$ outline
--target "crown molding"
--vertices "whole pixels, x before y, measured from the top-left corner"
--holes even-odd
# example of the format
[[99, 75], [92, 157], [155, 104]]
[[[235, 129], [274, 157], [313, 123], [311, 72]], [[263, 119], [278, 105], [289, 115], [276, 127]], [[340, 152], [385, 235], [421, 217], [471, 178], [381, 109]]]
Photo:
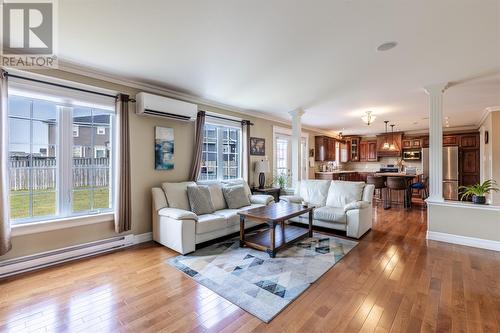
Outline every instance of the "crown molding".
[[[286, 125], [291, 127], [291, 121], [283, 118], [270, 115], [261, 111], [240, 108], [201, 97], [179, 92], [159, 85], [155, 85], [108, 73], [90, 67], [82, 66], [65, 60], [59, 59], [59, 70], [75, 74], [93, 78], [124, 86], [151, 93], [157, 94], [191, 103], [217, 108], [237, 113], [243, 118], [247, 115]], [[319, 129], [303, 125], [302, 128], [307, 131], [314, 132], [331, 136], [336, 134], [336, 132]]]
[[[458, 132], [464, 132], [477, 131], [479, 130], [479, 126], [475, 125], [469, 125], [467, 126], [463, 126], [447, 127], [443, 127], [443, 133]], [[428, 129], [423, 129], [419, 130], [413, 130], [403, 131], [405, 135], [419, 135], [426, 134], [430, 133]]]
[[477, 125], [479, 127], [483, 125], [486, 119], [490, 113], [500, 111], [500, 106], [495, 106], [493, 107], [488, 107], [484, 109], [480, 119]]

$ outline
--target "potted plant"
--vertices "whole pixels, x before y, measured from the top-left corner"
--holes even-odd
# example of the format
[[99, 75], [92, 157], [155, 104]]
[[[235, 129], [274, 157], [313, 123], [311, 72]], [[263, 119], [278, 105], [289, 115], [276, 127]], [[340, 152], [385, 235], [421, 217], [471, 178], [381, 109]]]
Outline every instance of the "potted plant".
[[491, 179], [478, 184], [466, 186], [460, 186], [458, 191], [462, 191], [461, 200], [472, 198], [472, 202], [476, 204], [486, 204], [486, 199], [485, 195], [491, 192], [498, 192], [499, 190], [496, 186], [495, 188], [496, 182]]
[[278, 172], [274, 177], [274, 183], [281, 189], [283, 189], [288, 185], [290, 176], [285, 172]]

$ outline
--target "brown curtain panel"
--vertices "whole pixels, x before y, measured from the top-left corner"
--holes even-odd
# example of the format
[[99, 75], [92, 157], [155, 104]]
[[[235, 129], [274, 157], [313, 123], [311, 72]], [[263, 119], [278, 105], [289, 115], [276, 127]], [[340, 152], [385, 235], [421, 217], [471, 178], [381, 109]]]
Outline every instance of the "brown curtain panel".
[[0, 255], [7, 253], [12, 247], [10, 239], [11, 230], [10, 226], [9, 215], [10, 210], [9, 203], [9, 191], [8, 152], [8, 108], [7, 110], [8, 102], [8, 84], [7, 73], [1, 69], [0, 74], [0, 143], [1, 147], [0, 152]]
[[246, 147], [245, 154], [246, 155], [244, 160], [246, 161], [246, 174], [242, 177], [248, 182], [250, 181], [251, 169], [250, 148], [250, 138], [251, 136], [250, 129], [253, 124], [248, 120], [243, 120], [242, 123], [242, 130], [245, 135], [244, 134], [246, 141], [244, 143]]
[[206, 116], [205, 111], [199, 111], [197, 115], [196, 123], [195, 144], [193, 152], [193, 157], [189, 177], [189, 181], [197, 181], [202, 162], [202, 155], [203, 141], [205, 121]]
[[116, 106], [117, 126], [116, 136], [117, 158], [117, 164], [115, 180], [116, 192], [115, 196], [116, 200], [115, 213], [115, 231], [119, 233], [131, 230], [131, 189], [130, 166], [130, 145], [129, 122], [129, 110], [128, 105], [129, 99], [129, 95], [120, 94], [117, 98]]

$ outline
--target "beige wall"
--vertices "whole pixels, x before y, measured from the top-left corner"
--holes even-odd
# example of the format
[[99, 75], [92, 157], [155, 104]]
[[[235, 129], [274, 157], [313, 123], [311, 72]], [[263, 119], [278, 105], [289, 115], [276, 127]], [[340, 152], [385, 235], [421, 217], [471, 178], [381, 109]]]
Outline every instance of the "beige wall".
[[[151, 201], [150, 188], [167, 181], [175, 182], [187, 179], [192, 157], [194, 130], [194, 123], [183, 122], [154, 117], [140, 117], [134, 114], [136, 104], [130, 103], [131, 162], [132, 194], [132, 234], [139, 234], [151, 232]], [[0, 257], [0, 261], [21, 256], [116, 236], [111, 222], [96, 224], [13, 237], [13, 249], [5, 255]], [[174, 170], [164, 171], [155, 171], [154, 166], [154, 126], [173, 127], [175, 137], [175, 145]], [[272, 152], [273, 147], [272, 142], [273, 126], [279, 126], [288, 127], [284, 124], [216, 108], [208, 106], [200, 105], [201, 109], [251, 120], [255, 124], [251, 130], [251, 136], [266, 138], [266, 151], [267, 157], [272, 164], [273, 159]], [[139, 91], [132, 88], [83, 76], [56, 70], [40, 72], [42, 74], [129, 94], [133, 97]], [[309, 143], [310, 148], [314, 147], [314, 133], [310, 133]], [[253, 185], [254, 179], [252, 171], [249, 183]], [[252, 161], [258, 160], [260, 157], [252, 157]]]

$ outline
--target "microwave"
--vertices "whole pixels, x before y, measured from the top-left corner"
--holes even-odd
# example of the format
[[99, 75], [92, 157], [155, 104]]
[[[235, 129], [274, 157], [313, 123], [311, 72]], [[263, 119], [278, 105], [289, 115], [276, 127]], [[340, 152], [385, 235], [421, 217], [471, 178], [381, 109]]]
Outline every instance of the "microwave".
[[421, 160], [422, 156], [422, 151], [420, 150], [404, 150], [403, 153], [403, 160]]

